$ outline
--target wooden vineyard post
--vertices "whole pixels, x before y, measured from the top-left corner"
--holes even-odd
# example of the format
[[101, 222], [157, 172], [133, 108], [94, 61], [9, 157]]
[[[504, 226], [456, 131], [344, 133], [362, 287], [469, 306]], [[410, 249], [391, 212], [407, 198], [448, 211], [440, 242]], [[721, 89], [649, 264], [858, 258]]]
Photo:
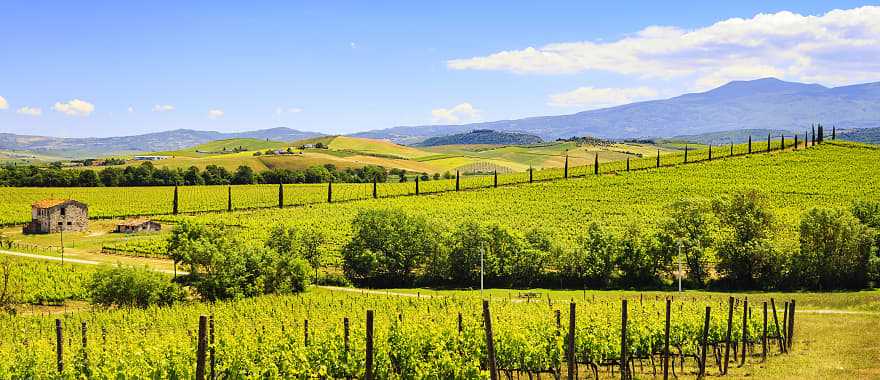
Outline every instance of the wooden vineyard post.
[[530, 165], [529, 170], [529, 183], [533, 183], [533, 169]]
[[556, 330], [557, 336], [561, 336], [561, 314], [560, 310], [557, 309], [554, 311], [556, 323]]
[[712, 147], [711, 143], [708, 147], [708, 160], [711, 161], [712, 159]]
[[598, 153], [595, 153], [594, 160], [594, 175], [598, 175], [599, 173], [599, 166]]
[[668, 297], [666, 300], [666, 310], [665, 327], [664, 350], [663, 375], [664, 380], [668, 380], [669, 370], [669, 359], [670, 353], [669, 349], [670, 339], [670, 331], [671, 309], [671, 301]]
[[699, 373], [698, 378], [703, 378], [706, 373], [706, 363], [708, 347], [708, 337], [711, 308], [710, 306], [706, 306], [705, 317], [703, 329], [701, 339], [701, 353]]
[[457, 316], [457, 320], [458, 334], [460, 335], [463, 331], [463, 323], [462, 314], [459, 312]]
[[456, 174], [455, 191], [460, 191], [460, 173], [457, 169]]
[[327, 201], [328, 203], [332, 203], [332, 180], [330, 180], [329, 179], [328, 184]]
[[278, 206], [279, 208], [283, 208], [284, 204], [284, 192], [283, 183], [279, 183], [278, 194]]
[[372, 195], [374, 199], [376, 199], [378, 195], [377, 190], [377, 178], [374, 177], [373, 180], [373, 184]]
[[725, 348], [723, 361], [722, 374], [726, 375], [728, 366], [730, 346], [731, 344], [731, 338], [732, 322], [734, 303], [734, 298], [729, 296], [729, 310], [727, 324], [727, 328], [725, 338]]
[[173, 207], [172, 213], [177, 216], [179, 209], [179, 208], [178, 186], [175, 186], [173, 192], [173, 200], [172, 209]]
[[787, 339], [788, 347], [789, 352], [793, 346], [794, 325], [795, 321], [795, 300], [791, 300], [790, 305], [788, 329]]
[[83, 363], [82, 364], [84, 368], [88, 369], [89, 365], [88, 361], [87, 342], [87, 323], [83, 321], [81, 324], [81, 339], [82, 355], [82, 359]]
[[568, 177], [568, 175], [569, 161], [567, 153], [565, 157], [564, 168], [564, 178], [567, 179]]
[[304, 346], [309, 346], [309, 323], [308, 319], [305, 319], [304, 322]]
[[771, 297], [771, 304], [774, 323], [775, 327], [775, 331], [777, 332], [777, 339], [779, 346], [780, 352], [784, 352], [783, 340], [780, 328], [776, 309], [775, 304], [775, 300]]
[[753, 137], [749, 136], [748, 141], [748, 154], [751, 154], [752, 152], [752, 138]]
[[488, 369], [490, 373], [490, 380], [498, 380], [498, 375], [496, 365], [496, 360], [493, 335], [491, 318], [488, 300], [483, 300], [483, 313], [487, 346], [488, 364]]
[[373, 324], [374, 314], [373, 310], [367, 310], [366, 319], [366, 348], [365, 367], [365, 371], [364, 380], [373, 380]]
[[625, 298], [622, 302], [622, 311], [621, 340], [621, 354], [620, 358], [621, 372], [621, 379], [625, 380], [629, 379], [628, 362], [628, 358], [627, 331], [627, 326], [628, 312], [627, 301]]
[[[343, 347], [344, 361], [348, 362], [350, 347], [350, 332], [349, 321], [348, 317], [343, 317]], [[351, 379], [351, 377], [347, 375], [346, 379]]]
[[747, 296], [744, 300], [743, 305], [742, 331], [741, 345], [742, 345], [740, 366], [744, 365], [746, 360], [747, 349], [748, 331], [748, 300]]
[[688, 163], [688, 146], [686, 143], [684, 151], [684, 163]]
[[577, 366], [575, 351], [575, 339], [576, 317], [576, 304], [572, 301], [570, 305], [569, 330], [568, 335], [567, 350], [568, 377], [567, 375], [568, 380], [574, 380]]
[[209, 317], [209, 360], [210, 370], [209, 375], [211, 380], [216, 380], [216, 364], [215, 341], [215, 334], [214, 317], [213, 312]]
[[419, 177], [420, 176], [416, 175], [415, 180], [415, 195], [419, 195], [420, 194], [419, 181]]
[[626, 166], [626, 171], [629, 172], [630, 170], [630, 157], [627, 157]]
[[767, 152], [770, 152], [771, 150], [771, 135], [772, 134], [768, 133], [767, 144]]
[[498, 173], [496, 168], [494, 171], [494, 176], [493, 187], [496, 188], [498, 187]]
[[63, 337], [62, 324], [60, 319], [55, 319], [56, 344], [56, 354], [57, 370], [59, 374], [63, 373], [64, 368], [63, 353]]
[[195, 378], [198, 380], [205, 380], [205, 361], [207, 341], [206, 335], [207, 325], [207, 318], [204, 314], [199, 317], [198, 341], [197, 346], [197, 357]]
[[660, 166], [660, 151], [659, 148], [657, 152], [656, 163], [656, 167], [659, 168]]
[[784, 307], [782, 329], [779, 335], [784, 336], [783, 341], [783, 351], [787, 353], [788, 351], [788, 321], [789, 305], [787, 301], [785, 301], [783, 309]]
[[232, 211], [232, 195], [231, 186], [228, 186], [227, 191], [228, 189], [227, 200], [227, 211]]
[[767, 304], [766, 300], [763, 304], [763, 321], [762, 344], [762, 361], [766, 361], [767, 354], [768, 348], [768, 311]]

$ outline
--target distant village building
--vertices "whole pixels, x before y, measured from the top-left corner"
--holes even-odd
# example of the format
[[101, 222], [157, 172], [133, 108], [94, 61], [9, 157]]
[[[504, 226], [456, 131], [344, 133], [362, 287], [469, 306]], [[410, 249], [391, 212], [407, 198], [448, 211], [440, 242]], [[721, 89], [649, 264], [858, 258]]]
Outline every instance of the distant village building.
[[134, 156], [133, 158], [134, 160], [143, 161], [154, 161], [167, 159], [171, 157], [172, 156]]
[[119, 233], [127, 233], [150, 232], [156, 232], [161, 231], [161, 224], [157, 222], [151, 220], [145, 219], [139, 219], [133, 220], [126, 221], [117, 225], [114, 232]]
[[88, 205], [75, 200], [65, 199], [45, 199], [32, 204], [32, 221], [23, 228], [24, 234], [36, 234], [55, 233], [63, 231], [86, 231], [88, 228]]

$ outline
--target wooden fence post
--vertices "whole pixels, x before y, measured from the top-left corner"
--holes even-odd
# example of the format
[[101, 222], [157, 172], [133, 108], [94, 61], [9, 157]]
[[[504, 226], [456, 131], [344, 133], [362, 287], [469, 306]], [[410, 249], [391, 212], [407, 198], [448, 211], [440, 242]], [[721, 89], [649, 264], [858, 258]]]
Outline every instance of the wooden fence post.
[[416, 175], [415, 180], [415, 195], [419, 195], [420, 194], [419, 181], [419, 177], [420, 176]]
[[706, 362], [708, 347], [708, 334], [710, 318], [711, 308], [710, 306], [707, 306], [705, 312], [705, 318], [701, 340], [701, 353], [699, 373], [698, 378], [703, 378], [706, 373]]
[[734, 298], [729, 296], [729, 310], [727, 323], [727, 327], [725, 339], [725, 348], [723, 361], [722, 374], [726, 375], [728, 366], [730, 346], [731, 344], [731, 338], [732, 322], [734, 303]]
[[60, 319], [55, 319], [56, 345], [56, 354], [57, 370], [59, 374], [63, 373], [64, 368], [63, 353], [63, 337], [62, 324]]
[[304, 322], [304, 346], [309, 346], [309, 323], [308, 319], [305, 319]]
[[175, 185], [173, 192], [173, 207], [172, 213], [177, 216], [179, 209], [178, 186]]
[[621, 371], [621, 379], [625, 380], [629, 379], [628, 368], [628, 357], [627, 330], [627, 326], [628, 312], [627, 301], [625, 298], [622, 302], [622, 311], [621, 340], [621, 355], [620, 359]]
[[372, 195], [374, 199], [376, 199], [378, 195], [377, 188], [377, 178], [374, 177], [373, 180], [373, 186]]
[[490, 373], [490, 380], [498, 380], [498, 375], [496, 365], [496, 361], [494, 343], [491, 318], [488, 300], [483, 300], [483, 313], [487, 346], [488, 361], [488, 365]]
[[626, 171], [629, 172], [630, 170], [630, 157], [627, 157], [626, 166]]
[[570, 305], [569, 330], [566, 354], [567, 354], [568, 373], [567, 380], [574, 380], [577, 366], [575, 350], [575, 339], [576, 317], [576, 304], [571, 301]]
[[216, 380], [216, 364], [215, 343], [214, 318], [213, 311], [209, 318], [209, 358], [210, 370], [209, 375], [211, 380]]
[[763, 322], [762, 345], [762, 361], [766, 361], [767, 354], [768, 348], [768, 309], [766, 300], [763, 304]]
[[459, 312], [457, 316], [457, 324], [459, 336], [463, 331], [463, 321], [461, 312]]
[[529, 183], [533, 183], [533, 169], [530, 165], [529, 170]]
[[278, 196], [278, 206], [279, 208], [283, 208], [284, 204], [284, 192], [283, 183], [279, 183]]
[[780, 352], [784, 352], [782, 335], [779, 324], [778, 317], [775, 305], [775, 300], [771, 297], [771, 304], [774, 324], [775, 326], [775, 330], [777, 334], [777, 339], [779, 346]]
[[82, 355], [83, 365], [87, 370], [89, 366], [88, 360], [87, 343], [87, 323], [83, 321], [81, 324], [81, 335]]
[[741, 366], [745, 365], [747, 351], [748, 335], [748, 321], [749, 323], [748, 315], [748, 299], [747, 296], [744, 300], [743, 305], [742, 333], [741, 343], [742, 345], [740, 365]]
[[784, 304], [783, 322], [782, 327], [781, 335], [784, 336], [783, 343], [784, 352], [788, 353], [788, 348], [789, 344], [788, 343], [789, 339], [788, 332], [788, 327], [789, 305], [787, 301]]
[[196, 371], [195, 376], [197, 380], [205, 380], [205, 365], [207, 340], [206, 336], [207, 324], [207, 318], [204, 314], [199, 317], [198, 339], [197, 348], [197, 354]]
[[663, 376], [664, 380], [668, 380], [669, 370], [669, 362], [670, 350], [669, 352], [670, 338], [671, 301], [668, 297], [666, 300], [666, 309], [665, 328], [664, 351]]
[[373, 330], [374, 314], [373, 310], [367, 310], [366, 319], [366, 350], [365, 369], [365, 373], [364, 380], [373, 380]]
[[497, 188], [498, 186], [498, 173], [496, 168], [494, 171], [494, 176], [493, 187]]

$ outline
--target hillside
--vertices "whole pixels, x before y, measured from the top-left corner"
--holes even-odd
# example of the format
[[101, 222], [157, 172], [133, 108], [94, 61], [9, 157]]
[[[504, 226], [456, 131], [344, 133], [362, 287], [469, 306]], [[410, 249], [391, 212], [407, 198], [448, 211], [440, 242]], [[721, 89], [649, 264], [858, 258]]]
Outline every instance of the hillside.
[[876, 144], [880, 144], [880, 128], [865, 128], [863, 129], [854, 129], [838, 131], [838, 136], [840, 139], [857, 142]]
[[568, 115], [536, 117], [459, 125], [404, 126], [354, 134], [356, 136], [391, 140], [401, 142], [413, 142], [454, 133], [462, 133], [476, 129], [490, 129], [531, 133], [548, 140], [565, 137], [590, 135], [607, 138], [662, 137], [700, 134], [748, 128], [801, 131], [816, 122], [846, 128], [874, 127], [880, 125], [880, 82], [831, 88], [818, 85], [787, 82], [771, 78], [749, 81], [735, 81], [706, 92], [687, 94], [668, 99], [634, 103], [615, 107], [586, 111]]
[[468, 133], [456, 134], [429, 138], [415, 145], [420, 146], [460, 145], [475, 144], [502, 145], [529, 145], [544, 142], [540, 137], [524, 133], [487, 130], [474, 130]]
[[246, 132], [226, 133], [211, 131], [201, 131], [184, 129], [130, 136], [99, 138], [63, 138], [40, 136], [19, 135], [7, 133], [0, 133], [0, 150], [27, 150], [42, 154], [71, 158], [90, 158], [146, 152], [169, 151], [184, 149], [217, 140], [239, 138], [247, 138], [278, 141], [290, 141], [320, 135], [312, 132], [303, 132], [288, 128], [273, 128]]

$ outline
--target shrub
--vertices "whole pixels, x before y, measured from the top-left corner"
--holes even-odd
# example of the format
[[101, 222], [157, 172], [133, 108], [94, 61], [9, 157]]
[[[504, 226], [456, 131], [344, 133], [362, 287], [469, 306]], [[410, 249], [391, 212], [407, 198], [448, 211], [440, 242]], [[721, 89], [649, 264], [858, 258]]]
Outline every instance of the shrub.
[[813, 208], [802, 217], [800, 225], [800, 251], [792, 258], [793, 272], [797, 276], [793, 282], [805, 287], [823, 290], [845, 288], [854, 289], [866, 287], [872, 252], [872, 234], [870, 229], [863, 225], [850, 213], [835, 209]]
[[185, 299], [185, 294], [179, 286], [169, 281], [164, 275], [150, 270], [145, 267], [141, 268], [117, 266], [119, 267], [103, 267], [94, 273], [90, 283], [92, 303], [108, 306], [114, 305], [122, 307], [135, 307], [144, 308], [150, 306], [167, 306]]

